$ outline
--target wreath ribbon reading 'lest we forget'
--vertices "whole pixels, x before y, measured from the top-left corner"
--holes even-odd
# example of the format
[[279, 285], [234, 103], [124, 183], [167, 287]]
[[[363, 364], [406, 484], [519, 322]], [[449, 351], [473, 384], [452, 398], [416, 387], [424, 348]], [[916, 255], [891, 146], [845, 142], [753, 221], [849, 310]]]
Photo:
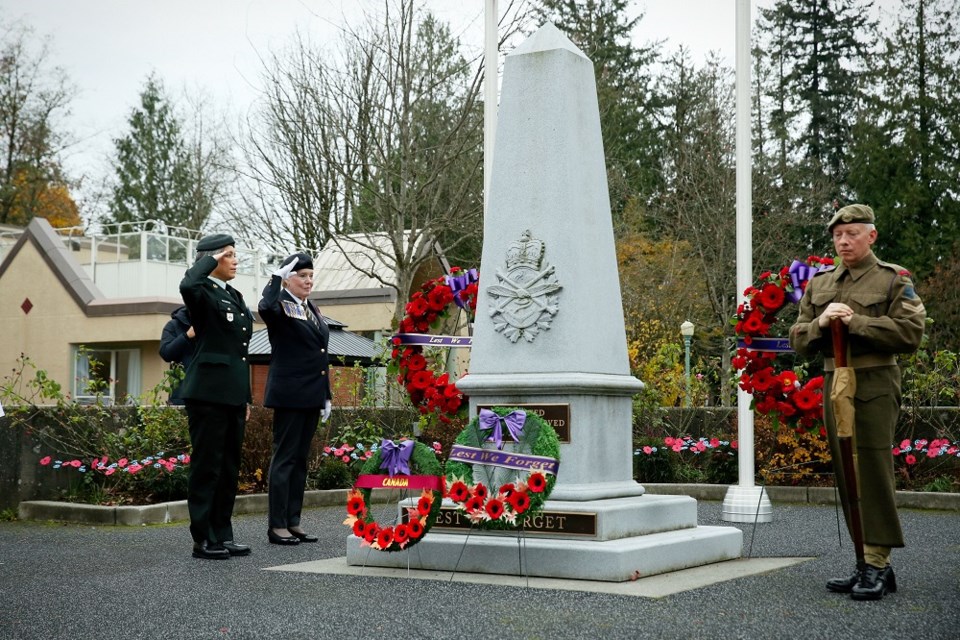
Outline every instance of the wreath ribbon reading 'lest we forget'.
[[791, 352], [788, 338], [770, 337], [778, 321], [778, 315], [789, 303], [798, 304], [808, 282], [817, 272], [831, 268], [834, 262], [830, 257], [811, 256], [805, 261], [796, 260], [776, 272], [769, 271], [761, 273], [757, 282], [745, 290], [746, 301], [738, 307], [738, 314], [734, 320], [736, 333], [739, 337], [739, 347], [731, 364], [740, 371], [739, 387], [753, 396], [752, 408], [758, 413], [771, 416], [775, 422], [788, 424], [801, 433], [818, 428], [822, 434], [823, 376], [816, 376], [804, 382], [793, 369], [782, 369], [783, 360], [777, 360], [777, 354]]
[[[476, 527], [483, 529], [514, 529], [522, 527], [525, 519], [540, 512], [555, 483], [559, 465], [560, 447], [559, 439], [553, 427], [537, 415], [515, 408], [496, 407], [491, 410], [483, 409], [456, 438], [446, 465], [447, 495]], [[474, 464], [518, 471], [515, 481], [502, 484], [494, 489], [474, 480]], [[484, 442], [492, 442], [496, 448], [483, 448]]]
[[[380, 551], [392, 552], [407, 549], [420, 541], [433, 525], [440, 510], [443, 494], [443, 471], [433, 449], [425, 444], [404, 438], [398, 442], [383, 440], [377, 453], [365, 462], [354, 486], [347, 499], [347, 519], [342, 523], [351, 527], [354, 535], [362, 540], [361, 545]], [[369, 510], [371, 489], [421, 490], [416, 507], [408, 508], [406, 521], [383, 526], [376, 522]], [[377, 473], [385, 470], [386, 474]]]

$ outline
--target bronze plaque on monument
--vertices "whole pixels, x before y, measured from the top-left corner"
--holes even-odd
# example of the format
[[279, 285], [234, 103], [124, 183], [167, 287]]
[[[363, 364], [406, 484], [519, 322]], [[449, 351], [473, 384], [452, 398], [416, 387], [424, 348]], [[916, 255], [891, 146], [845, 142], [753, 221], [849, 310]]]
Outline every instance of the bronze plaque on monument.
[[[565, 403], [561, 404], [511, 404], [502, 406], [515, 407], [536, 414], [554, 428], [561, 443], [567, 444], [570, 443], [570, 405]], [[492, 409], [494, 405], [478, 405], [477, 408], [478, 414], [481, 409]]]
[[[525, 516], [524, 533], [554, 535], [596, 536], [596, 513], [566, 512], [544, 510], [532, 516]], [[465, 512], [455, 507], [443, 506], [432, 528], [438, 530], [459, 530], [466, 531], [470, 529], [471, 523]], [[510, 533], [510, 529], [502, 532]]]

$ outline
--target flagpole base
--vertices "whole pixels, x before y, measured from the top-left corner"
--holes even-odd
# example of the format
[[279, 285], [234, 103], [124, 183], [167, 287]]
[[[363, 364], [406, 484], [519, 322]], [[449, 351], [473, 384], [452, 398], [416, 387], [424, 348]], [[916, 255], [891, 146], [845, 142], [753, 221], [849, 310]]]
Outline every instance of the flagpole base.
[[753, 486], [746, 487], [739, 485], [732, 485], [728, 489], [722, 505], [721, 520], [728, 522], [753, 523], [765, 523], [772, 522], [772, 506], [768, 496], [763, 487]]

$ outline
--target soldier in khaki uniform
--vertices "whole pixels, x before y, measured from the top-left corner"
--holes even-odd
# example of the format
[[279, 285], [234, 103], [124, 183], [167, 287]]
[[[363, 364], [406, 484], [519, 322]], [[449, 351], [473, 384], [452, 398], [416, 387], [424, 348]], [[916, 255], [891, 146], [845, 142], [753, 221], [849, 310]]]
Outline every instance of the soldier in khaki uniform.
[[[854, 439], [857, 454], [866, 568], [848, 577], [828, 581], [827, 588], [832, 591], [850, 594], [856, 600], [874, 600], [896, 590], [895, 576], [890, 565], [890, 549], [904, 545], [895, 499], [895, 484], [891, 449], [901, 401], [900, 371], [895, 354], [913, 352], [919, 347], [925, 324], [925, 310], [906, 269], [878, 260], [871, 249], [877, 237], [872, 208], [856, 203], [840, 209], [827, 225], [840, 261], [836, 267], [819, 273], [810, 280], [801, 301], [798, 320], [790, 329], [790, 345], [802, 356], [825, 355], [825, 389], [831, 388], [834, 365], [829, 322], [838, 317], [848, 328], [850, 354], [848, 365], [855, 368], [857, 381], [855, 400], [856, 419]], [[829, 394], [824, 393], [824, 414], [838, 487], [849, 527], [849, 515], [835, 422]]]

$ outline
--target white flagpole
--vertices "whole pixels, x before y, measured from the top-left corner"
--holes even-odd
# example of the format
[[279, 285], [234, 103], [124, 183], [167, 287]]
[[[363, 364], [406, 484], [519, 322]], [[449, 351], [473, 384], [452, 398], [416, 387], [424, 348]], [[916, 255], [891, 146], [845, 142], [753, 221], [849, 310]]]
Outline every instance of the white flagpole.
[[[751, 0], [737, 0], [736, 5], [736, 248], [737, 255], [736, 282], [738, 299], [742, 304], [744, 290], [752, 284], [752, 156], [750, 91], [751, 87], [751, 53], [750, 48]], [[739, 484], [729, 487], [723, 503], [721, 516], [724, 521], [737, 522], [771, 522], [773, 509], [763, 488], [755, 486], [754, 414], [750, 409], [750, 395], [738, 388], [738, 460]]]
[[484, 91], [484, 213], [489, 201], [489, 192], [497, 115], [498, 38], [498, 0], [485, 0]]

